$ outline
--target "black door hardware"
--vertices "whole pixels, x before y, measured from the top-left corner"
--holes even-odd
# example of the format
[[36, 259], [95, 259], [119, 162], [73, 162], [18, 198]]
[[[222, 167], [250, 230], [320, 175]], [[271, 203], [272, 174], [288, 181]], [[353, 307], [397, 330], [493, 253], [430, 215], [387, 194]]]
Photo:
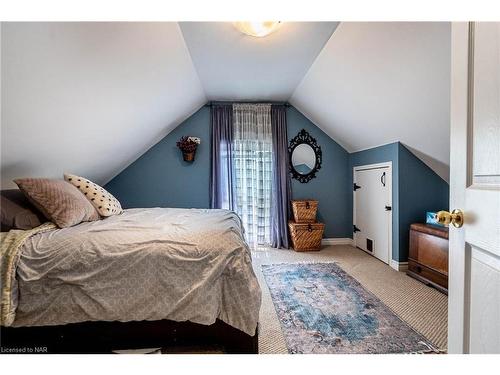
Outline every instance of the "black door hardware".
[[385, 188], [386, 184], [386, 172], [383, 172], [382, 176], [381, 177], [381, 182]]
[[354, 182], [353, 189], [355, 191], [360, 188], [362, 187], [360, 186], [355, 183]]
[[387, 211], [391, 211], [392, 209], [392, 207], [390, 206], [385, 206], [385, 210]]
[[354, 225], [353, 226], [353, 232], [355, 232], [353, 233], [360, 232], [360, 229], [356, 227], [358, 226]]

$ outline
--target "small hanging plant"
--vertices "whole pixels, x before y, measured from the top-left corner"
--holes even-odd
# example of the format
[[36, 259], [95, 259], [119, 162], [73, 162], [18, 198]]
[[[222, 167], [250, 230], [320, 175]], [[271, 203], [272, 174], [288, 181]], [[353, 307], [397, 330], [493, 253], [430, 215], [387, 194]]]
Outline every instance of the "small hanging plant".
[[195, 154], [198, 146], [201, 142], [200, 138], [196, 137], [188, 136], [184, 136], [177, 142], [177, 146], [183, 153], [183, 157], [184, 161], [190, 162], [194, 161]]

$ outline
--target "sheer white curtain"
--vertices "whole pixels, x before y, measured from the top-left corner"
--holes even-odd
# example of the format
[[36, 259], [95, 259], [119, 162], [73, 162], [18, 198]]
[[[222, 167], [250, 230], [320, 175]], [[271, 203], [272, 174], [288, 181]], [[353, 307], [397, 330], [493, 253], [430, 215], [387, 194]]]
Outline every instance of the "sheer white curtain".
[[273, 163], [273, 154], [271, 116], [271, 104], [233, 104], [233, 111], [232, 167], [234, 180], [233, 191], [235, 197], [233, 208], [242, 219], [245, 230], [247, 241], [254, 246], [259, 245], [269, 245], [271, 241], [271, 217], [272, 195]]

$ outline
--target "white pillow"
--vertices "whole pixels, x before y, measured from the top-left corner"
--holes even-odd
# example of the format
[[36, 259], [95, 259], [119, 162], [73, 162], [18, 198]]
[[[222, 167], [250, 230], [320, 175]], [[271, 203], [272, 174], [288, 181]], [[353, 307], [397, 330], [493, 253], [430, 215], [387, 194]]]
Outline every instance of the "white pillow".
[[64, 174], [64, 179], [71, 184], [78, 188], [96, 209], [100, 215], [106, 217], [122, 213], [123, 210], [119, 201], [115, 197], [100, 186], [83, 177], [70, 174]]

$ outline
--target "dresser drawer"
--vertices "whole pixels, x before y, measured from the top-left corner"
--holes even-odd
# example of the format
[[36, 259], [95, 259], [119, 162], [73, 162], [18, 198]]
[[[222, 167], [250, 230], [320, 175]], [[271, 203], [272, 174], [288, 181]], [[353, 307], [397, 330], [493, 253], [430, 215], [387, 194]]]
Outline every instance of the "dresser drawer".
[[428, 283], [434, 286], [443, 292], [447, 292], [448, 284], [448, 278], [446, 274], [443, 274], [432, 269], [409, 258], [408, 265], [408, 269], [407, 274], [425, 283]]
[[410, 232], [410, 244], [409, 259], [414, 261], [440, 273], [447, 275], [448, 273], [448, 239], [411, 229]]

